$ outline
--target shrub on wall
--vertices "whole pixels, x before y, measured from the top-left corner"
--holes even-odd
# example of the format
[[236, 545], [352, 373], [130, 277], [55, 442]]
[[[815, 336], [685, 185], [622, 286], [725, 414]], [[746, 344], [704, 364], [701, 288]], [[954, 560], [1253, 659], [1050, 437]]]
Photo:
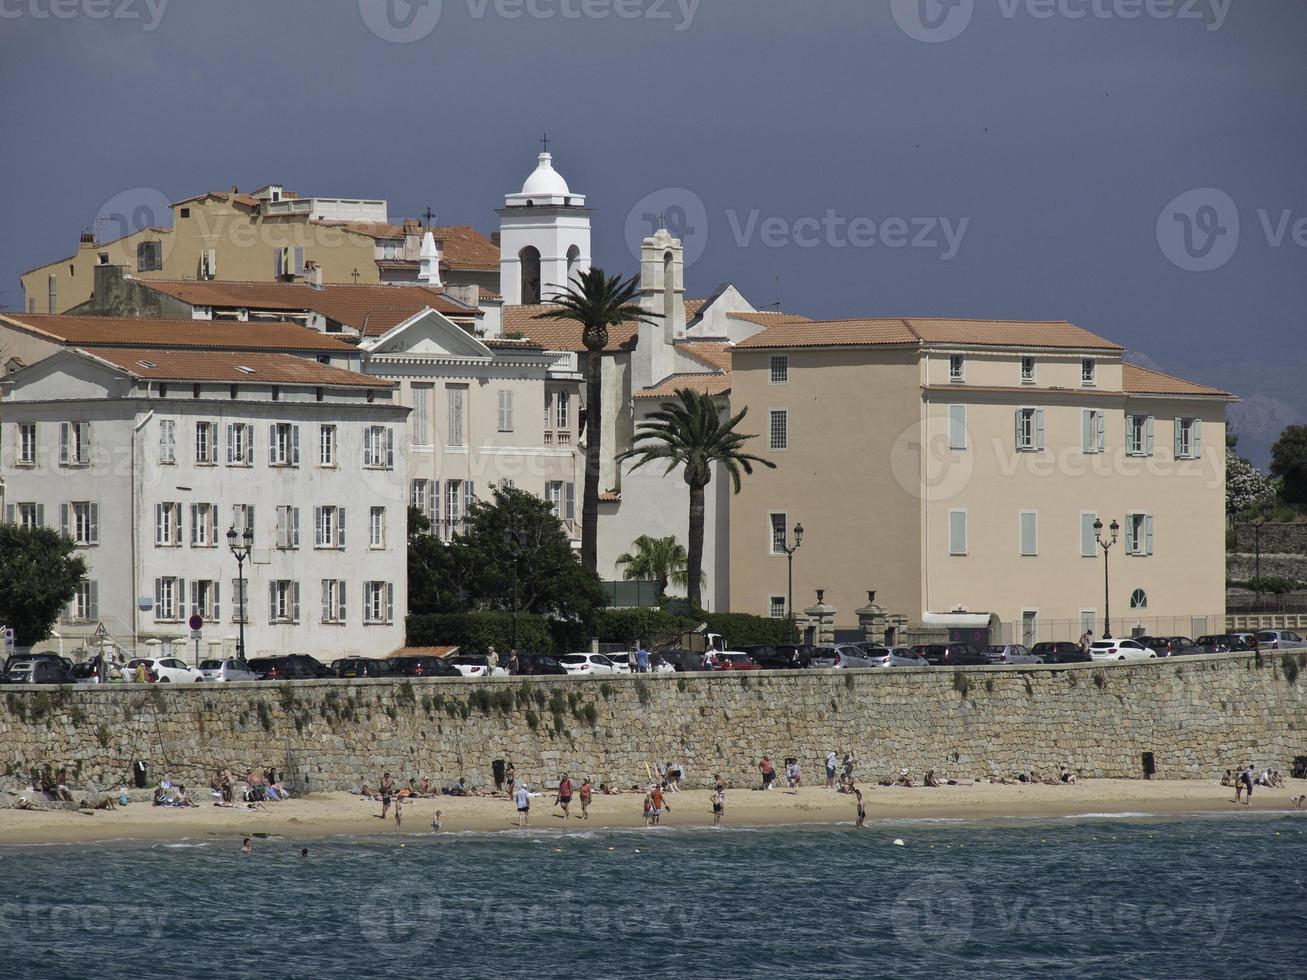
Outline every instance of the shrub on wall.
[[[465, 653], [484, 654], [493, 645], [502, 657], [512, 649], [513, 618], [511, 613], [489, 612], [476, 613], [411, 615], [406, 620], [407, 642], [408, 646], [460, 646]], [[553, 653], [554, 647], [548, 622], [541, 617], [528, 614], [518, 614], [518, 651], [525, 653]]]
[[707, 622], [709, 631], [722, 634], [730, 647], [754, 645], [774, 645], [794, 643], [798, 641], [797, 633], [788, 620], [771, 618], [742, 613], [712, 613], [704, 615], [702, 621]]

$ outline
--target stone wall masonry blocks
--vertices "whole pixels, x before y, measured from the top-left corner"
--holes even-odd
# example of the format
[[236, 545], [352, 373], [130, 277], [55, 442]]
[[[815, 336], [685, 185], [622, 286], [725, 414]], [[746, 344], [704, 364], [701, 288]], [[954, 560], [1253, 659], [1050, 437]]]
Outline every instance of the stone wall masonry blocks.
[[276, 767], [299, 790], [352, 790], [376, 782], [383, 770], [447, 785], [464, 775], [473, 786], [490, 784], [492, 760], [505, 758], [535, 787], [555, 783], [563, 771], [625, 786], [647, 782], [657, 763], [681, 762], [691, 786], [705, 786], [720, 772], [737, 787], [755, 783], [760, 756], [798, 756], [808, 780], [820, 781], [827, 750], [855, 750], [860, 781], [875, 781], [902, 767], [969, 778], [1069, 766], [1084, 776], [1141, 778], [1143, 752], [1153, 752], [1159, 778], [1216, 778], [1226, 769], [1250, 763], [1290, 771], [1294, 757], [1307, 754], [1307, 654], [1289, 653], [1208, 657], [1138, 664], [883, 671], [619, 676], [605, 679], [377, 680], [152, 687], [132, 685], [7, 689], [0, 693], [0, 757], [11, 785], [23, 784], [33, 768], [66, 766], [76, 785], [106, 789], [126, 783], [133, 760], [148, 762], [153, 782], [167, 773], [189, 785], [206, 786], [214, 768]]

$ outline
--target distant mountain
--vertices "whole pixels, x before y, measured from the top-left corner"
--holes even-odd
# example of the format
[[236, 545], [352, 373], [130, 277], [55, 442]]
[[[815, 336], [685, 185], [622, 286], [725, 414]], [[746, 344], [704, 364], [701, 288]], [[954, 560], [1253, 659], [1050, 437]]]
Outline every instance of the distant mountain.
[[1286, 427], [1307, 422], [1307, 414], [1286, 401], [1263, 394], [1258, 393], [1247, 396], [1227, 409], [1228, 430], [1239, 437], [1237, 452], [1264, 470], [1269, 463], [1271, 447]]

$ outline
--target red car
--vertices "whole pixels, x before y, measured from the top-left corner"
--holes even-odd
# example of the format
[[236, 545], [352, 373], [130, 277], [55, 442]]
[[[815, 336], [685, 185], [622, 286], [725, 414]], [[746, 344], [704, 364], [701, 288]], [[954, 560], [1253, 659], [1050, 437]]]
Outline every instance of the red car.
[[760, 665], [746, 654], [742, 653], [719, 653], [714, 654], [715, 671], [749, 671], [762, 669]]

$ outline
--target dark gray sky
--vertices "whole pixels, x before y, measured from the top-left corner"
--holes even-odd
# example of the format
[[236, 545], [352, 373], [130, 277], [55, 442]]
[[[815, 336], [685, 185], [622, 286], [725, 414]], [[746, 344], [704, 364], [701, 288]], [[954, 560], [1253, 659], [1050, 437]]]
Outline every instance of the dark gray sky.
[[1263, 443], [1280, 424], [1307, 416], [1303, 314], [1307, 292], [1306, 214], [1307, 5], [1300, 0], [973, 0], [668, 0], [448, 0], [422, 8], [391, 0], [0, 0], [0, 131], [4, 132], [0, 304], [19, 307], [19, 272], [69, 253], [109, 200], [140, 187], [174, 200], [204, 190], [279, 182], [303, 194], [386, 197], [394, 220], [433, 207], [440, 223], [468, 223], [492, 232], [503, 193], [518, 190], [548, 129], [557, 166], [596, 209], [595, 261], [633, 273], [628, 238], [648, 232], [641, 215], [665, 211], [688, 238], [690, 293], [702, 295], [729, 279], [760, 305], [774, 301], [813, 316], [899, 314], [1070, 319], [1149, 356], [1161, 367], [1249, 395], [1246, 442]]

